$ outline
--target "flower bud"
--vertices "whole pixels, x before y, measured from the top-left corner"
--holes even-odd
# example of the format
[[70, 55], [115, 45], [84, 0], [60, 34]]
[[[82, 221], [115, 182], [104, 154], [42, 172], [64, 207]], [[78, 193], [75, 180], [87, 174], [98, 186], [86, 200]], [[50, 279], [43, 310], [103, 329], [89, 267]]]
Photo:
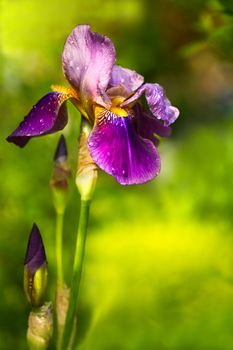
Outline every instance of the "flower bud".
[[46, 303], [38, 309], [31, 311], [29, 317], [28, 322], [27, 339], [30, 350], [43, 350], [47, 349], [50, 340], [52, 336], [53, 330], [52, 302], [48, 302], [50, 303]]
[[82, 126], [80, 138], [79, 150], [78, 159], [78, 166], [76, 180], [76, 184], [81, 195], [81, 200], [91, 200], [95, 187], [97, 179], [97, 167], [92, 159], [88, 149], [87, 143], [88, 137], [91, 131], [90, 125], [86, 121], [82, 121]]
[[54, 158], [54, 165], [53, 172], [50, 184], [52, 188], [54, 205], [57, 212], [59, 213], [63, 213], [65, 209], [67, 203], [68, 197], [68, 181], [71, 175], [71, 171], [69, 162], [67, 158], [67, 148], [65, 138], [63, 135], [61, 135], [57, 147]]
[[47, 268], [47, 264], [44, 246], [40, 232], [36, 224], [34, 222], [31, 232], [28, 243], [27, 250], [25, 257], [24, 264], [24, 288], [26, 296], [29, 302], [33, 306], [39, 306], [42, 304], [43, 300], [47, 287], [48, 272]]

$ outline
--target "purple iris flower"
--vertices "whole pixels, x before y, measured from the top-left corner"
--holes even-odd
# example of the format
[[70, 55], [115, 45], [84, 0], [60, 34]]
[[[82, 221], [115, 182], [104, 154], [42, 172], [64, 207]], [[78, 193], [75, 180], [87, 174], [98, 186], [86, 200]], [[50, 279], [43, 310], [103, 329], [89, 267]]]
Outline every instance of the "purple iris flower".
[[[106, 172], [116, 178], [118, 182], [124, 185], [144, 183], [156, 177], [160, 170], [160, 158], [156, 147], [158, 140], [155, 134], [161, 137], [166, 137], [170, 135], [171, 130], [169, 126], [177, 119], [179, 112], [177, 108], [173, 107], [167, 98], [163, 89], [159, 84], [144, 83], [144, 78], [135, 71], [115, 65], [116, 58], [114, 45], [108, 37], [90, 31], [90, 25], [79, 25], [71, 32], [65, 44], [62, 56], [63, 71], [72, 88], [53, 86], [53, 91], [44, 96], [32, 109], [19, 126], [6, 140], [21, 147], [25, 146], [31, 137], [53, 133], [64, 128], [67, 122], [67, 114], [65, 102], [70, 99], [88, 121], [92, 124], [93, 128], [88, 140], [88, 148], [92, 158], [97, 165]], [[144, 94], [149, 108], [147, 112], [140, 103], [139, 99]]]

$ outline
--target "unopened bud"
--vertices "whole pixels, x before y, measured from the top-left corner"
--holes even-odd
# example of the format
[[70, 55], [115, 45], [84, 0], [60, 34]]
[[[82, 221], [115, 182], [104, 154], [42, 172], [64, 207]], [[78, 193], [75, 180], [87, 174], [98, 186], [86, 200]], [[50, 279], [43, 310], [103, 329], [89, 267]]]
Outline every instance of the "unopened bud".
[[63, 135], [61, 135], [57, 147], [54, 158], [54, 165], [53, 172], [50, 184], [52, 188], [54, 205], [57, 212], [59, 213], [63, 213], [67, 204], [68, 196], [68, 191], [69, 179], [71, 175], [71, 170], [69, 162], [67, 156], [67, 150], [65, 138]]
[[25, 257], [24, 264], [24, 288], [26, 296], [29, 302], [33, 306], [39, 306], [43, 303], [43, 299], [47, 288], [48, 273], [47, 266], [45, 251], [41, 235], [39, 230], [36, 224], [34, 223], [31, 231], [28, 243], [27, 250]]
[[56, 151], [54, 157], [54, 161], [57, 162], [62, 162], [66, 160], [67, 160], [67, 155], [68, 155], [66, 143], [64, 135], [61, 135], [58, 143]]
[[78, 159], [78, 166], [76, 180], [76, 184], [81, 195], [81, 200], [91, 200], [96, 184], [98, 172], [97, 174], [97, 167], [91, 157], [87, 144], [88, 137], [91, 131], [90, 125], [86, 121], [82, 121], [82, 126], [80, 138], [79, 150]]
[[50, 303], [46, 303], [38, 309], [31, 311], [29, 317], [28, 322], [27, 339], [30, 350], [44, 350], [48, 348], [49, 342], [52, 336], [53, 330], [52, 302], [48, 302]]

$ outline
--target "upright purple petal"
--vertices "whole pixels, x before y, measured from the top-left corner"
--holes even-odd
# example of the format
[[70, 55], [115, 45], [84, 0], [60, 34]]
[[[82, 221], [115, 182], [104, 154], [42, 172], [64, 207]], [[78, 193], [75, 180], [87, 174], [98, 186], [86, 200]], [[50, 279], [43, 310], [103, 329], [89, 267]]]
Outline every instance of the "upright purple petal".
[[149, 139], [155, 143], [157, 145], [159, 142], [158, 138], [153, 134], [155, 134], [161, 137], [169, 137], [171, 134], [171, 128], [162, 124], [161, 121], [157, 120], [154, 116], [147, 113], [143, 107], [138, 103], [133, 107], [137, 121], [137, 130], [139, 135], [144, 138]]
[[88, 140], [88, 145], [91, 156], [98, 166], [106, 172], [116, 178], [116, 179], [120, 184], [125, 185], [144, 183], [152, 179], [157, 176], [160, 170], [160, 159], [157, 151], [154, 145], [150, 140], [146, 140], [137, 135], [133, 125], [132, 116], [121, 117], [102, 108], [99, 108], [97, 118], [97, 122]]
[[144, 80], [143, 76], [142, 76], [135, 71], [116, 65], [114, 65], [112, 71], [111, 77], [109, 83], [109, 87], [115, 87], [120, 85], [124, 87], [128, 93], [129, 94], [136, 90], [143, 84]]
[[115, 61], [115, 49], [113, 44], [108, 37], [90, 31], [90, 25], [78, 25], [71, 33], [67, 39], [62, 56], [64, 73], [67, 79], [74, 88], [78, 90], [83, 104], [89, 113], [91, 113], [91, 102], [94, 101], [104, 106], [109, 105], [110, 101], [105, 92], [107, 88], [111, 75], [112, 68]]
[[122, 103], [122, 107], [126, 106], [135, 102], [144, 92], [149, 107], [154, 116], [158, 119], [163, 121], [164, 125], [168, 126], [174, 122], [179, 116], [179, 111], [176, 107], [172, 106], [170, 102], [167, 98], [163, 89], [159, 84], [150, 84], [148, 83], [141, 86], [132, 97]]
[[12, 134], [7, 137], [7, 141], [14, 143], [20, 147], [24, 147], [31, 137], [41, 136], [46, 134], [53, 133], [64, 128], [67, 123], [67, 111], [66, 106], [64, 103], [66, 100], [72, 97], [72, 95], [59, 92], [50, 92], [39, 100], [33, 107], [29, 113], [20, 124]]

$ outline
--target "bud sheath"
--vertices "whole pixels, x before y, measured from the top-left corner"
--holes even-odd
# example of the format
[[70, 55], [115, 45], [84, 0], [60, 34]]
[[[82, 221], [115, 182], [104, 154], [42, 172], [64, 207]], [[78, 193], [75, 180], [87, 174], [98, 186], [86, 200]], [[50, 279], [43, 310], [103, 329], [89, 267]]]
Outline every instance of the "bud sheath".
[[97, 166], [93, 161], [90, 154], [88, 149], [87, 144], [88, 137], [91, 131], [90, 125], [85, 121], [82, 122], [80, 141], [78, 159], [78, 166], [76, 180], [76, 184], [79, 191], [81, 195], [81, 200], [87, 201], [92, 199], [92, 196], [95, 189], [97, 178], [98, 173], [97, 172]]
[[54, 165], [53, 172], [50, 184], [52, 189], [54, 205], [57, 213], [63, 213], [66, 207], [68, 198], [68, 182], [71, 175], [71, 171], [69, 162], [67, 158], [67, 148], [65, 139], [63, 135], [61, 135], [58, 144], [55, 154], [54, 159]]
[[31, 311], [29, 317], [28, 322], [27, 339], [30, 350], [44, 350], [48, 348], [49, 342], [52, 336], [53, 330], [52, 304], [50, 303], [46, 303], [38, 309]]

